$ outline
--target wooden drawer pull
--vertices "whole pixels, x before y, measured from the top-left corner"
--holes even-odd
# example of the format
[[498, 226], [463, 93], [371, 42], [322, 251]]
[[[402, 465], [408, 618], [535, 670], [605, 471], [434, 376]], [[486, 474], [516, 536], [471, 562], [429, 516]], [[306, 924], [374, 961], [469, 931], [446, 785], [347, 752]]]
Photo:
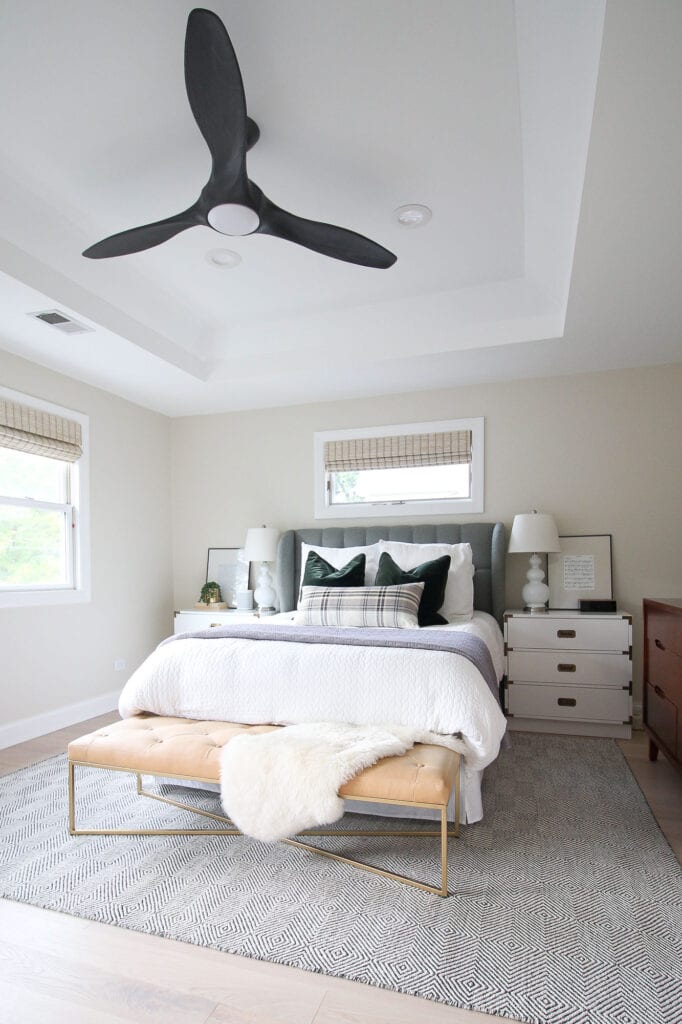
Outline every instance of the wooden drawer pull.
[[569, 663], [561, 663], [557, 665], [557, 671], [562, 672], [576, 672], [576, 665]]
[[654, 686], [654, 691], [658, 697], [665, 699], [665, 694], [663, 690], [657, 685]]
[[666, 649], [664, 644], [660, 640], [656, 638], [655, 641], [655, 646], [659, 649], [663, 651], [667, 650]]
[[576, 631], [572, 629], [559, 629], [557, 632], [557, 638], [576, 638]]
[[556, 699], [559, 706], [574, 707], [576, 706], [577, 702], [575, 698], [568, 698], [565, 697]]

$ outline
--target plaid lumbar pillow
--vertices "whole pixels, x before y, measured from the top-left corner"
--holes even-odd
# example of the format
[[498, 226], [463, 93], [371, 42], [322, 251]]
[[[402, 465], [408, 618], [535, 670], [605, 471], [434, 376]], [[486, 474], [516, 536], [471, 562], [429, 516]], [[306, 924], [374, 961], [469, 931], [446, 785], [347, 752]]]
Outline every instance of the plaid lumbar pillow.
[[304, 586], [293, 623], [303, 625], [411, 628], [417, 628], [419, 607], [424, 588], [424, 582], [394, 586], [357, 587], [347, 588], [343, 587], [327, 588], [320, 586]]

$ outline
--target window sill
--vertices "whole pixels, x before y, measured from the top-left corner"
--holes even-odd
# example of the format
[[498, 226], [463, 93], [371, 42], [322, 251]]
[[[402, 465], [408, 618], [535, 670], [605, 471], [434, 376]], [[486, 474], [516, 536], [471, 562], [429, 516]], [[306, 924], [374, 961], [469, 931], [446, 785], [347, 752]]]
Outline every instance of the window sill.
[[424, 516], [457, 516], [484, 513], [483, 501], [478, 502], [474, 499], [462, 499], [455, 501], [430, 501], [412, 502], [408, 501], [397, 503], [386, 502], [369, 504], [327, 505], [317, 504], [314, 515], [315, 519], [340, 519], [387, 518], [407, 516], [417, 519]]
[[14, 608], [57, 605], [64, 605], [89, 603], [91, 599], [90, 587], [76, 589], [30, 590], [0, 591], [0, 608]]

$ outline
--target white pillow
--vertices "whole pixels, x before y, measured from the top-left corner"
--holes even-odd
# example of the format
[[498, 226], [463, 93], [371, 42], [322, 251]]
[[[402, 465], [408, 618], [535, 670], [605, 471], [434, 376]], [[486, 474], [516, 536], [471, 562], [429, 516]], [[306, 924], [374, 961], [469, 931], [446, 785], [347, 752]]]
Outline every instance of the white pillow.
[[353, 547], [338, 548], [302, 543], [301, 548], [301, 569], [299, 579], [299, 595], [301, 588], [302, 580], [309, 551], [315, 551], [336, 569], [340, 569], [357, 555], [364, 553], [366, 557], [365, 568], [365, 586], [373, 586], [378, 569], [379, 553], [379, 542], [372, 545]]
[[408, 571], [423, 563], [445, 555], [450, 555], [451, 563], [446, 585], [444, 603], [438, 612], [450, 623], [470, 621], [473, 616], [473, 580], [474, 570], [471, 545], [467, 543], [454, 544], [438, 543], [420, 544], [381, 540], [379, 544], [379, 555], [386, 550], [399, 567]]
[[332, 627], [357, 627], [404, 628], [419, 629], [418, 612], [425, 585], [420, 582], [387, 587], [340, 587], [328, 588], [317, 586], [304, 586], [298, 609], [293, 620], [295, 625], [312, 625]]

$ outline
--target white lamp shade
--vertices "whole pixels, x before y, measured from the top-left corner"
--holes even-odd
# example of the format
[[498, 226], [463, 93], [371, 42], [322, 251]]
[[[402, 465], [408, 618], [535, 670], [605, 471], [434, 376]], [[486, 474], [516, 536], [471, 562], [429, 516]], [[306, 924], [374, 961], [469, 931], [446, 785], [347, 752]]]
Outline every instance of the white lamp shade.
[[542, 553], [557, 552], [561, 551], [557, 527], [552, 515], [543, 513], [532, 512], [525, 514], [519, 514], [514, 517], [508, 549], [510, 553]]
[[257, 562], [273, 562], [276, 558], [279, 532], [276, 528], [261, 527], [248, 529], [244, 551], [247, 560]]

